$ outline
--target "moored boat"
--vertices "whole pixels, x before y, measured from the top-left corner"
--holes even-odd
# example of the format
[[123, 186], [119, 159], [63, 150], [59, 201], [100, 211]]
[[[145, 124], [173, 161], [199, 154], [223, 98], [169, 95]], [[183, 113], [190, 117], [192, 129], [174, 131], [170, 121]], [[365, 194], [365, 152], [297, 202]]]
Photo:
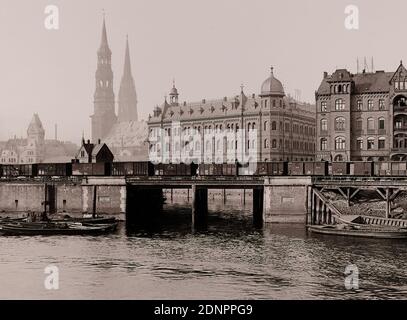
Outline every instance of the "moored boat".
[[344, 215], [335, 218], [341, 223], [362, 228], [368, 228], [366, 229], [372, 228], [376, 229], [379, 228], [383, 230], [392, 229], [390, 230], [399, 229], [407, 229], [407, 220], [403, 219], [395, 219], [379, 217], [360, 215]]
[[314, 225], [308, 226], [308, 231], [318, 234], [331, 235], [341, 236], [364, 237], [370, 238], [393, 239], [407, 239], [407, 229], [403, 229], [401, 228], [397, 229], [379, 228], [361, 228], [357, 226], [350, 225], [344, 224], [338, 224], [334, 225]]
[[118, 223], [104, 224], [100, 224], [96, 225], [83, 223], [66, 223], [44, 222], [37, 222], [29, 223], [20, 222], [14, 223], [3, 224], [0, 229], [0, 232], [5, 235], [76, 235], [95, 235], [102, 234], [114, 231], [117, 227]]

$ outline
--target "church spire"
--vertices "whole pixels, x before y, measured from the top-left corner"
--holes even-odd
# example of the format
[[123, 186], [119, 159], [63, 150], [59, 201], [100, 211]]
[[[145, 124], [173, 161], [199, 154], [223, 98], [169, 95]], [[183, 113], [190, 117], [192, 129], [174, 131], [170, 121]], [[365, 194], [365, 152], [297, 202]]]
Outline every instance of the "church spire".
[[129, 49], [128, 34], [126, 37], [126, 43], [125, 56], [124, 69], [123, 73], [123, 77], [128, 77], [132, 78], [131, 69], [130, 54]]
[[111, 51], [108, 44], [107, 34], [106, 27], [105, 15], [103, 12], [103, 24], [102, 29], [101, 42], [99, 50], [99, 53], [103, 53], [103, 52], [107, 53], [111, 53]]
[[134, 121], [138, 121], [137, 102], [137, 96], [134, 81], [132, 74], [131, 68], [130, 53], [129, 45], [128, 36], [126, 36], [126, 44], [124, 62], [123, 76], [122, 76], [119, 94], [119, 103], [118, 118], [119, 122]]
[[104, 139], [108, 134], [116, 121], [115, 108], [115, 98], [113, 90], [113, 73], [111, 65], [111, 59], [112, 53], [108, 45], [106, 27], [105, 17], [103, 17], [101, 44], [97, 54], [98, 61], [95, 76], [95, 88], [96, 86], [94, 97], [94, 114], [91, 116], [92, 120], [92, 141], [97, 141], [100, 139]]

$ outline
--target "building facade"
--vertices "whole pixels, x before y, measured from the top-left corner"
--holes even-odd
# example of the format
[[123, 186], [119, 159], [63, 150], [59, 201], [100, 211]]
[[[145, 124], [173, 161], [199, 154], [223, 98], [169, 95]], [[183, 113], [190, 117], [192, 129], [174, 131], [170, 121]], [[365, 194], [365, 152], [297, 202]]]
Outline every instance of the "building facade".
[[185, 161], [185, 155], [191, 156], [194, 162], [219, 163], [241, 161], [268, 161], [295, 160], [299, 161], [314, 160], [315, 156], [315, 140], [316, 134], [315, 109], [313, 105], [298, 102], [285, 94], [282, 83], [274, 77], [273, 68], [271, 74], [263, 83], [259, 95], [253, 94], [247, 97], [242, 87], [239, 95], [229, 98], [214, 100], [208, 100], [204, 99], [200, 102], [179, 103], [179, 93], [174, 83], [169, 96], [169, 103], [166, 99], [162, 105], [155, 108], [148, 121], [149, 137], [149, 153], [156, 161], [177, 163]]
[[316, 156], [317, 160], [346, 161], [362, 161], [407, 160], [407, 71], [401, 62], [399, 66], [395, 72], [387, 72], [381, 71], [352, 74], [347, 69], [338, 69], [331, 75], [324, 73], [323, 80], [316, 94], [317, 134], [317, 149]]
[[54, 140], [45, 140], [45, 130], [39, 117], [38, 114], [34, 114], [31, 121], [27, 127], [27, 138], [14, 138], [4, 142], [0, 143], [0, 164], [25, 164], [49, 162], [49, 163], [60, 162], [69, 162], [75, 154], [77, 147], [74, 143], [58, 141], [56, 136]]

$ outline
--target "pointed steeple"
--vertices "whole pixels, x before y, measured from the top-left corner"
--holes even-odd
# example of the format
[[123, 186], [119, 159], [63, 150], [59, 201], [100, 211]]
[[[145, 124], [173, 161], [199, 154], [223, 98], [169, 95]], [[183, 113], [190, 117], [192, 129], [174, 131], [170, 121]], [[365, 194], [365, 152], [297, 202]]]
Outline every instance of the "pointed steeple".
[[126, 43], [123, 74], [121, 82], [119, 94], [118, 122], [134, 121], [138, 121], [137, 102], [137, 96], [133, 76], [132, 77], [130, 54], [128, 36], [126, 36]]
[[128, 34], [126, 37], [126, 43], [125, 56], [124, 69], [123, 74], [123, 78], [125, 77], [132, 78], [131, 68], [130, 55], [128, 38]]
[[106, 52], [111, 53], [111, 51], [108, 44], [107, 34], [106, 27], [105, 14], [103, 14], [103, 22], [102, 29], [101, 42], [99, 50], [99, 54], [100, 53]]

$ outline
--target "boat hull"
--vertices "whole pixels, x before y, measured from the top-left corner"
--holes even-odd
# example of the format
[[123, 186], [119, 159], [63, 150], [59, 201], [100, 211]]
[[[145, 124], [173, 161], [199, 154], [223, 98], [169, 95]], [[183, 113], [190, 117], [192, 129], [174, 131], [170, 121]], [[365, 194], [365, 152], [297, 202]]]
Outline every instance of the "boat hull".
[[357, 229], [345, 228], [340, 228], [333, 226], [309, 226], [308, 229], [311, 233], [321, 234], [325, 235], [344, 236], [359, 237], [370, 238], [393, 239], [407, 239], [407, 231], [400, 231], [378, 230]]
[[36, 223], [31, 223], [29, 224], [6, 224], [1, 226], [0, 232], [4, 235], [31, 236], [41, 235], [45, 236], [52, 235], [98, 235], [108, 233], [114, 231], [117, 227], [117, 223], [110, 224], [92, 225], [88, 224], [74, 225], [67, 225], [67, 228], [57, 224], [54, 224], [54, 226], [50, 226], [46, 224]]

